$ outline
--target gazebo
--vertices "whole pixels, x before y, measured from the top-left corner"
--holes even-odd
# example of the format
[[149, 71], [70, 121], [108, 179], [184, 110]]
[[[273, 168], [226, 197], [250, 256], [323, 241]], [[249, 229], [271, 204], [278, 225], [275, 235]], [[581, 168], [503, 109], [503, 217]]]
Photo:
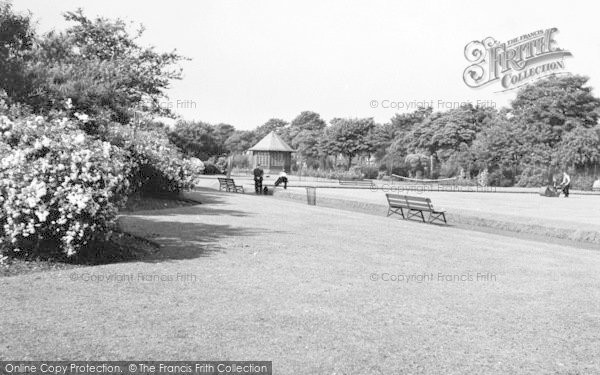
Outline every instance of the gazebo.
[[252, 162], [254, 169], [259, 163], [265, 172], [266, 173], [276, 173], [283, 170], [289, 174], [291, 162], [291, 153], [295, 151], [278, 135], [273, 130], [255, 145], [248, 150], [252, 152]]

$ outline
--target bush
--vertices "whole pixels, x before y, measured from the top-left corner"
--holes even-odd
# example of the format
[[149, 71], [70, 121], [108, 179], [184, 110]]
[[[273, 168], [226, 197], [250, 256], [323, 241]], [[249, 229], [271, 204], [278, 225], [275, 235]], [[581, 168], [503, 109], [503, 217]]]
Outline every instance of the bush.
[[399, 176], [402, 176], [407, 177], [409, 174], [408, 168], [403, 164], [401, 165], [397, 165], [392, 168], [392, 174]]
[[[196, 172], [189, 169], [192, 165], [181, 154], [176, 147], [169, 143], [165, 133], [159, 130], [137, 130], [130, 126], [119, 125], [108, 128], [106, 139], [111, 143], [127, 151], [132, 168], [129, 178], [134, 191], [151, 194], [158, 193], [176, 193], [183, 189], [192, 187]], [[196, 163], [198, 169], [202, 168]]]
[[193, 176], [196, 177], [202, 174], [203, 174], [205, 168], [204, 163], [199, 159], [195, 158], [191, 157], [193, 158], [185, 159], [183, 160], [184, 164], [184, 170], [185, 170]]
[[410, 172], [410, 177], [412, 176], [416, 178], [422, 178], [424, 171], [428, 168], [429, 164], [429, 159], [426, 155], [420, 154], [408, 154], [405, 158], [404, 163]]
[[[582, 174], [577, 174], [575, 175], [571, 175], [571, 187], [572, 189], [583, 190], [592, 190], [593, 182], [594, 184], [595, 179], [593, 176]], [[559, 182], [561, 181], [560, 179]]]
[[310, 168], [304, 171], [303, 175], [305, 176], [338, 180], [336, 179], [351, 180], [355, 180], [362, 179], [362, 173], [359, 172], [360, 167], [353, 167], [350, 171], [342, 170], [328, 170], [314, 169]]
[[246, 155], [241, 154], [237, 154], [232, 156], [232, 168], [246, 169], [250, 168], [250, 158]]
[[72, 256], [83, 246], [92, 241], [109, 235], [115, 229], [118, 209], [124, 204], [130, 191], [130, 184], [127, 178], [131, 169], [126, 153], [108, 143], [93, 139], [78, 129], [78, 125], [66, 119], [52, 120], [41, 117], [28, 117], [13, 121], [2, 115], [0, 119], [2, 161], [0, 165], [0, 219], [3, 248], [7, 251], [29, 255]]
[[545, 186], [549, 183], [547, 170], [537, 167], [528, 167], [523, 170], [520, 176], [517, 186], [522, 187], [538, 187]]
[[513, 172], [507, 169], [502, 170], [500, 169], [496, 169], [491, 172], [489, 172], [488, 177], [488, 186], [505, 187], [510, 187], [515, 185], [514, 179]]
[[227, 158], [222, 156], [218, 157], [214, 156], [208, 159], [208, 163], [215, 165], [218, 169], [222, 171], [226, 171], [227, 167]]
[[378, 178], [379, 172], [378, 168], [374, 166], [362, 166], [360, 169], [361, 174], [367, 179], [374, 179]]
[[219, 169], [216, 165], [208, 162], [207, 162], [205, 163], [204, 164], [204, 174], [208, 175], [223, 174], [223, 170]]
[[487, 168], [482, 171], [481, 171], [477, 177], [477, 182], [479, 187], [480, 186], [485, 187], [489, 185], [489, 175], [488, 170]]
[[440, 167], [439, 168], [439, 176], [442, 178], [448, 178], [457, 177], [460, 173], [461, 167], [457, 164], [453, 162], [455, 161], [451, 160], [446, 162], [441, 163]]

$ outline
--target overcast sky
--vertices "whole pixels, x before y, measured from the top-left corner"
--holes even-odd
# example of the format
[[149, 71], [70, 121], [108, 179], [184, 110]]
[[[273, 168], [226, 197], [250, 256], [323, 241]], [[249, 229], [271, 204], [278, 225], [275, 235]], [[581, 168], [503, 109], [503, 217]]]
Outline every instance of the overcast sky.
[[[17, 10], [30, 10], [39, 23], [38, 30], [63, 29], [66, 25], [60, 13], [82, 7], [89, 16], [120, 17], [147, 26], [144, 42], [165, 51], [175, 49], [193, 60], [184, 64], [184, 79], [173, 84], [168, 102], [182, 117], [214, 123], [229, 123], [240, 129], [251, 129], [274, 117], [290, 120], [304, 110], [315, 110], [326, 120], [336, 117], [373, 117], [380, 122], [386, 122], [399, 110], [383, 107], [385, 102], [432, 102], [435, 110], [450, 106], [449, 102], [466, 101], [506, 106], [516, 92], [497, 93], [502, 88], [497, 84], [477, 89], [467, 88], [461, 76], [469, 64], [464, 55], [465, 44], [491, 36], [502, 42], [541, 29], [556, 27], [560, 30], [555, 38], [559, 47], [570, 51], [574, 56], [565, 60], [566, 71], [590, 76], [593, 88], [600, 86], [600, 30], [597, 26], [598, 13], [594, 2], [522, 1], [489, 2], [486, 6], [480, 1], [306, 1], [247, 1], [207, 1], [77, 0], [15, 0], [14, 5]], [[377, 100], [377, 108], [372, 108], [372, 100]]]

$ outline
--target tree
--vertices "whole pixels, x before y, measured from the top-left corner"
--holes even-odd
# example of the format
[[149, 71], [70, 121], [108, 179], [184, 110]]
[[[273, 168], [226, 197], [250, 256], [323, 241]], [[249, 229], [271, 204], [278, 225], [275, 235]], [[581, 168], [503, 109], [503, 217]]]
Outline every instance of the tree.
[[600, 127], [587, 128], [579, 126], [563, 136], [560, 143], [556, 147], [555, 153], [553, 159], [558, 160], [562, 160], [565, 165], [572, 165], [579, 168], [591, 167], [600, 163]]
[[519, 135], [522, 131], [518, 123], [507, 118], [505, 111], [497, 115], [477, 136], [471, 147], [473, 153], [477, 164], [477, 168], [481, 171], [486, 170], [489, 172], [488, 179], [490, 184], [502, 186], [512, 186], [522, 169], [523, 162], [531, 157], [532, 146], [523, 144], [522, 139]]
[[296, 129], [300, 131], [304, 130], [315, 131], [320, 131], [326, 127], [326, 123], [321, 119], [319, 114], [315, 112], [309, 111], [303, 111], [291, 122], [290, 127]]
[[521, 128], [520, 137], [524, 145], [531, 146], [531, 156], [521, 162], [523, 168], [531, 169], [536, 162], [545, 169], [545, 180], [549, 181], [556, 168], [565, 168], [569, 167], [582, 168], [598, 163], [597, 152], [597, 125], [599, 116], [600, 100], [592, 95], [592, 89], [586, 86], [589, 78], [576, 75], [559, 75], [539, 80], [521, 89], [511, 104], [514, 119]]
[[256, 138], [259, 140], [263, 138], [267, 135], [272, 131], [274, 131], [279, 134], [285, 127], [289, 125], [286, 121], [279, 119], [275, 118], [271, 118], [264, 124], [260, 126], [255, 129]]
[[175, 129], [168, 134], [169, 140], [183, 151], [185, 155], [198, 158], [206, 161], [209, 157], [218, 155], [219, 147], [217, 138], [214, 133], [214, 128], [209, 124], [201, 122], [181, 122], [176, 125]]
[[326, 140], [323, 147], [329, 155], [336, 154], [341, 154], [348, 158], [347, 170], [351, 166], [353, 158], [360, 154], [372, 152], [373, 146], [367, 140], [369, 134], [375, 126], [374, 118], [352, 119], [335, 118], [331, 120], [331, 125], [327, 130], [325, 136]]
[[326, 124], [321, 118], [319, 114], [311, 111], [304, 111], [297, 116], [290, 124], [289, 126], [282, 129], [281, 137], [297, 151], [296, 156], [304, 160], [312, 161], [320, 155], [319, 141], [323, 135]]
[[47, 112], [53, 109], [63, 109], [64, 101], [71, 98], [72, 112], [82, 112], [93, 116], [95, 120], [88, 125], [87, 132], [95, 132], [100, 125], [97, 119], [102, 119], [106, 122], [114, 121], [124, 124], [141, 114], [160, 115], [170, 115], [170, 110], [159, 105], [161, 99], [166, 97], [165, 92], [172, 80], [181, 79], [181, 70], [177, 63], [185, 59], [175, 52], [159, 53], [152, 48], [139, 45], [138, 41], [145, 29], [141, 28], [131, 34], [125, 21], [102, 18], [89, 19], [80, 9], [74, 12], [67, 12], [64, 16], [66, 20], [75, 23], [64, 32], [51, 32], [40, 38], [28, 71], [38, 88], [38, 95], [28, 101], [39, 112]]
[[31, 53], [35, 35], [31, 23], [31, 15], [17, 14], [13, 12], [11, 3], [2, 1], [0, 4], [0, 89], [5, 91], [9, 99], [13, 102], [24, 102], [34, 89], [31, 81], [28, 77], [26, 66], [31, 59]]
[[[547, 146], [546, 149], [553, 150], [561, 142], [564, 135], [577, 128], [591, 128], [597, 125], [599, 113], [600, 100], [592, 95], [590, 87], [584, 87], [589, 78], [575, 75], [561, 75], [539, 80], [527, 86], [519, 91], [516, 98], [511, 104], [516, 120], [524, 125], [524, 137], [530, 143], [541, 143]], [[552, 157], [552, 151], [545, 155], [539, 155], [544, 159], [549, 160], [551, 164], [555, 164], [559, 161]]]
[[231, 135], [225, 142], [224, 146], [227, 151], [233, 153], [242, 153], [246, 151], [253, 146], [254, 146], [256, 138], [254, 131], [236, 130]]
[[409, 134], [415, 125], [420, 123], [431, 116], [433, 112], [432, 107], [422, 107], [410, 113], [398, 114], [391, 118], [390, 125], [396, 137]]
[[444, 151], [458, 151], [461, 144], [464, 143], [470, 145], [475, 138], [477, 133], [481, 127], [477, 122], [473, 114], [473, 107], [470, 105], [466, 105], [457, 109], [452, 109], [446, 112], [439, 112], [424, 121], [414, 128], [411, 135], [412, 141], [410, 144], [411, 148], [425, 150], [430, 154], [438, 154]]
[[531, 130], [541, 130], [549, 142], [558, 142], [564, 133], [569, 131], [578, 126], [589, 128], [594, 126], [598, 123], [600, 100], [592, 95], [592, 88], [585, 86], [589, 78], [577, 75], [570, 75], [551, 76], [528, 85], [519, 91], [511, 106], [515, 117], [523, 123], [531, 125]]
[[431, 107], [424, 107], [410, 113], [397, 114], [391, 119], [389, 123], [377, 128], [374, 137], [374, 144], [377, 145], [377, 152], [382, 155], [382, 159], [388, 163], [388, 170], [392, 171], [390, 163], [402, 162], [409, 153], [408, 148], [411, 132], [416, 126], [432, 115], [432, 111]]
[[213, 126], [213, 135], [216, 141], [218, 149], [217, 154], [222, 155], [228, 153], [228, 151], [225, 145], [227, 140], [235, 131], [235, 127], [229, 124], [221, 123]]

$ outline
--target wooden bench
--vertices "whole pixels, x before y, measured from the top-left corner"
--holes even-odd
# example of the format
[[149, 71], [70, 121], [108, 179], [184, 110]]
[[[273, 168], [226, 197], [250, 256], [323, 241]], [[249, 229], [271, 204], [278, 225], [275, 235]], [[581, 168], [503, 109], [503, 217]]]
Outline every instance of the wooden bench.
[[244, 191], [243, 186], [239, 185], [235, 185], [235, 183], [233, 179], [229, 178], [218, 178], [219, 184], [219, 190], [224, 190], [230, 192], [234, 192], [238, 193], [239, 192], [244, 193]]
[[[441, 209], [435, 209], [432, 204], [430, 199], [425, 197], [420, 197], [392, 194], [386, 194], [389, 206], [387, 216], [395, 214], [400, 214], [405, 219], [409, 219], [413, 217], [418, 217], [420, 216], [424, 223], [426, 221], [423, 212], [428, 212], [429, 216], [427, 222], [432, 223], [436, 221], [443, 221], [446, 225], [447, 223], [445, 216], [445, 210]], [[406, 216], [404, 210], [407, 210]]]
[[373, 182], [368, 180], [339, 180], [339, 184], [342, 185], [362, 186], [369, 187], [373, 186]]

